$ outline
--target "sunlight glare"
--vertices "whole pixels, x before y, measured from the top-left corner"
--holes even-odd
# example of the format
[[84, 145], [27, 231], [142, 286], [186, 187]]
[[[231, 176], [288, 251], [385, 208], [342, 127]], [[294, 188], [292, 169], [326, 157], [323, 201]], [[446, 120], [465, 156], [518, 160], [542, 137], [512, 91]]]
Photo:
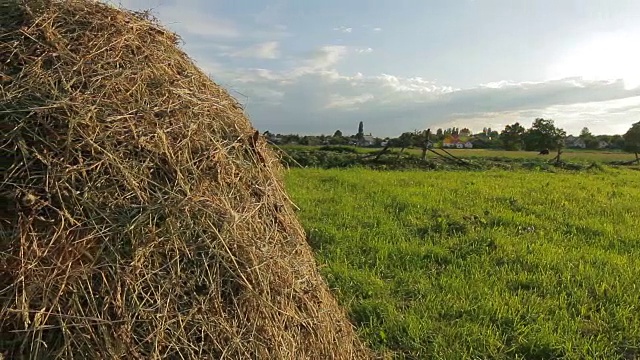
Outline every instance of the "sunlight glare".
[[640, 38], [640, 34], [616, 33], [600, 34], [579, 45], [567, 52], [549, 68], [549, 76], [553, 78], [581, 77], [588, 80], [614, 80], [623, 79], [626, 89], [632, 89], [640, 86], [640, 48], [636, 42]]

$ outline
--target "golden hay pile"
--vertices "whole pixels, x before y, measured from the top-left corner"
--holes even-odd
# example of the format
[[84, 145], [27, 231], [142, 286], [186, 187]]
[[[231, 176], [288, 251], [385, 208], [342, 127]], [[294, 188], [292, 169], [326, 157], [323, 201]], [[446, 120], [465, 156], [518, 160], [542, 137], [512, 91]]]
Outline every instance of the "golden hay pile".
[[144, 14], [126, 12], [91, 0], [2, 0], [0, 13], [0, 358], [129, 359], [207, 359], [230, 358], [255, 359], [349, 359], [369, 356], [323, 281], [281, 184], [279, 160], [265, 145], [232, 97], [205, 76], [177, 46], [178, 38]]

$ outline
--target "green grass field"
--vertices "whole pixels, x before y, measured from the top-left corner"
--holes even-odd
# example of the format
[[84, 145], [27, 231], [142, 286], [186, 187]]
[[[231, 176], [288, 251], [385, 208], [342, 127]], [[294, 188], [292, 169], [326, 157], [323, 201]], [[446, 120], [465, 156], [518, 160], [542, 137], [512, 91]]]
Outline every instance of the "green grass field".
[[380, 172], [360, 169], [336, 170], [293, 169], [286, 174], [288, 191], [300, 209], [299, 214], [326, 278], [349, 313], [363, 339], [375, 350], [399, 359], [635, 359], [640, 357], [640, 193], [638, 171], [607, 169], [603, 172], [549, 173], [519, 171], [459, 172]]

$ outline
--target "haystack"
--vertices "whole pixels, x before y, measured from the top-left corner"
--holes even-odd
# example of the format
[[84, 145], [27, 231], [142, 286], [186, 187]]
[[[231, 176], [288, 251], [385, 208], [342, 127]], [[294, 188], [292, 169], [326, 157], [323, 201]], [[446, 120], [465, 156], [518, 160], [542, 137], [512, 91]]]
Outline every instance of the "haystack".
[[268, 359], [346, 359], [367, 357], [352, 328], [318, 272], [312, 254], [282, 186], [280, 164], [231, 96], [202, 73], [178, 47], [179, 38], [147, 15], [125, 11], [91, 0], [3, 0], [0, 6], [0, 176], [0, 354], [6, 358], [120, 359]]

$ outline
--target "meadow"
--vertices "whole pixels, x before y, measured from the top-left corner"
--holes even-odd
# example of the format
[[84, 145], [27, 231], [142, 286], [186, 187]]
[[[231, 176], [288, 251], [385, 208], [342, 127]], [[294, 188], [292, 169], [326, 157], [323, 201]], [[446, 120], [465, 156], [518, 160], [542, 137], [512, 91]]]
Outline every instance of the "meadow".
[[[556, 153], [552, 151], [550, 155], [546, 156], [540, 156], [538, 152], [522, 151], [512, 151], [488, 149], [450, 149], [449, 152], [458, 157], [469, 158], [502, 158], [525, 159], [541, 159], [539, 158], [551, 159], [555, 157]], [[579, 162], [599, 162], [628, 161], [633, 160], [634, 155], [620, 151], [592, 150], [579, 150], [563, 149], [562, 159], [566, 161]], [[410, 150], [417, 154], [420, 150]]]
[[634, 359], [640, 357], [640, 196], [637, 171], [606, 168], [579, 172], [488, 171], [480, 172], [446, 171], [379, 171], [363, 169], [290, 169], [286, 179], [289, 194], [300, 209], [298, 213], [325, 277], [348, 312], [360, 335], [375, 350], [396, 359]]
[[572, 150], [568, 149], [563, 152], [560, 163], [556, 161], [556, 154], [540, 155], [536, 152], [494, 150], [490, 149], [451, 149], [447, 150], [437, 149], [433, 152], [427, 152], [425, 160], [420, 149], [410, 148], [403, 151], [397, 148], [389, 149], [381, 154], [379, 148], [363, 148], [351, 146], [311, 146], [287, 145], [278, 148], [284, 162], [288, 167], [319, 168], [329, 169], [338, 168], [353, 168], [357, 167], [378, 170], [424, 170], [431, 171], [456, 170], [473, 171], [494, 169], [511, 170], [528, 170], [552, 172], [559, 170], [571, 170], [578, 171], [607, 166], [628, 166], [630, 161], [634, 160], [634, 155], [618, 151], [592, 150]]
[[[550, 155], [542, 156], [537, 152], [531, 151], [511, 151], [496, 149], [447, 149], [448, 152], [457, 157], [472, 159], [509, 159], [530, 160], [553, 159], [556, 154], [553, 150]], [[570, 149], [564, 149], [562, 159], [566, 161], [585, 162], [603, 162], [630, 161], [634, 159], [634, 155], [618, 150], [592, 150]], [[284, 150], [311, 151], [315, 151], [333, 147], [331, 146], [313, 146], [291, 145], [284, 145], [279, 148]], [[348, 146], [333, 146], [335, 148], [350, 148], [357, 153], [368, 153], [377, 152], [381, 150], [380, 148], [372, 148]], [[420, 155], [422, 150], [415, 148], [411, 148], [404, 150], [409, 154], [416, 155]], [[393, 148], [390, 150], [397, 153], [400, 149]], [[428, 157], [435, 156], [429, 152]]]

